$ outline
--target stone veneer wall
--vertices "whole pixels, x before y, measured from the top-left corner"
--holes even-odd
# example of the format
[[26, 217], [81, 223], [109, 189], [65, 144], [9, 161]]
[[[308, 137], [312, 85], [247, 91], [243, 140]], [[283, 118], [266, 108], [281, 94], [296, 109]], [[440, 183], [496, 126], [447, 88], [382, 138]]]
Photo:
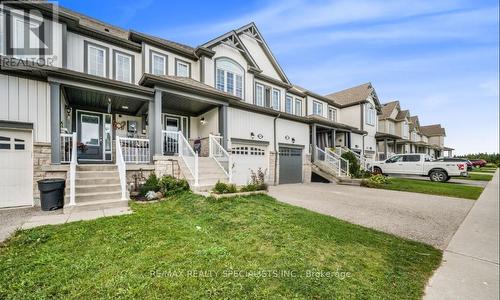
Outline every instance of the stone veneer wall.
[[34, 206], [40, 206], [40, 196], [37, 183], [38, 180], [49, 178], [60, 178], [67, 179], [67, 172], [70, 166], [66, 165], [51, 166], [51, 143], [34, 143], [33, 148], [33, 186]]
[[153, 158], [154, 164], [154, 168], [155, 174], [159, 177], [161, 177], [165, 175], [170, 175], [176, 178], [183, 178], [183, 177], [178, 161], [179, 157], [173, 156], [156, 156]]

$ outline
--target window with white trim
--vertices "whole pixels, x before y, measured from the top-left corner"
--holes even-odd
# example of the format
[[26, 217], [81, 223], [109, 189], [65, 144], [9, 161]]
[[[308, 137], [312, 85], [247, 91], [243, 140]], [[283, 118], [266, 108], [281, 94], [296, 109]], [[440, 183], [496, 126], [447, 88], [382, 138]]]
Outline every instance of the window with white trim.
[[334, 107], [330, 106], [328, 108], [328, 119], [334, 122], [337, 122], [337, 111]]
[[404, 138], [408, 138], [409, 136], [409, 126], [407, 122], [405, 120], [402, 124], [402, 130], [403, 136]]
[[375, 126], [376, 113], [375, 108], [372, 103], [367, 103], [365, 107], [365, 123], [368, 125]]
[[322, 116], [323, 114], [323, 105], [322, 103], [317, 101], [313, 101], [313, 114], [316, 115]]
[[272, 108], [276, 110], [280, 110], [280, 90], [277, 89], [273, 89], [272, 92]]
[[225, 58], [220, 58], [216, 60], [216, 79], [215, 86], [218, 90], [226, 92], [237, 97], [242, 98], [243, 96], [243, 80], [244, 72], [242, 67], [233, 61], [229, 59]]
[[152, 74], [155, 75], [167, 75], [166, 66], [167, 57], [165, 56], [154, 53], [152, 53]]
[[389, 121], [388, 120], [389, 132], [391, 134], [395, 134], [395, 124], [393, 122]]
[[106, 76], [105, 72], [106, 68], [106, 49], [93, 45], [89, 44], [87, 46], [87, 67], [88, 73], [92, 75], [104, 77]]
[[302, 100], [297, 98], [295, 98], [295, 101], [294, 114], [298, 116], [302, 116]]
[[132, 79], [132, 57], [128, 55], [116, 52], [115, 53], [115, 80], [131, 83]]
[[190, 77], [190, 67], [189, 63], [179, 60], [177, 60], [176, 63], [176, 76], [183, 77]]
[[259, 106], [264, 106], [264, 86], [261, 84], [256, 83], [255, 88], [255, 104]]
[[287, 95], [285, 101], [285, 112], [291, 114], [293, 114], [293, 99], [292, 97]]

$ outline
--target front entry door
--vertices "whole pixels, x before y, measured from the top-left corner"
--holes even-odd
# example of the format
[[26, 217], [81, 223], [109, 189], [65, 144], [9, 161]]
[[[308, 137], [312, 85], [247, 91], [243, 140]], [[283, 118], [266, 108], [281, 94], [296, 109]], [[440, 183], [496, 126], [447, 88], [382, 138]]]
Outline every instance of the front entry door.
[[79, 111], [77, 111], [77, 117], [76, 115], [78, 130], [78, 134], [77, 138], [78, 142], [78, 159], [85, 160], [103, 160], [103, 116], [102, 114]]
[[[176, 134], [171, 133], [167, 133], [165, 137], [164, 138], [164, 151], [165, 155], [172, 155], [177, 154], [178, 150], [178, 135]], [[179, 132], [181, 128], [180, 119], [181, 118], [175, 117], [165, 116], [164, 125], [166, 131], [171, 132]]]

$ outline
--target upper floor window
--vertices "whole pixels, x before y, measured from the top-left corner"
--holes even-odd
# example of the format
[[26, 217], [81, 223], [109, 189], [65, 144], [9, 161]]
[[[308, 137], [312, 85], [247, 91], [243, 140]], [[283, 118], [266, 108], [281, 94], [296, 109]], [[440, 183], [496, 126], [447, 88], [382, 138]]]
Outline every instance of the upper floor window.
[[368, 125], [374, 126], [376, 121], [376, 113], [375, 108], [372, 103], [368, 103], [365, 107], [366, 107], [365, 116], [365, 123]]
[[117, 80], [125, 82], [132, 83], [133, 79], [133, 59], [130, 55], [116, 51], [114, 51], [114, 76], [115, 80]]
[[313, 101], [313, 114], [322, 116], [323, 114], [323, 105], [322, 103], [317, 101]]
[[293, 114], [293, 99], [292, 97], [287, 95], [285, 99], [285, 112], [291, 114]]
[[255, 104], [259, 106], [264, 106], [264, 86], [261, 84], [256, 83], [255, 92]]
[[295, 115], [302, 116], [302, 100], [297, 98], [295, 100]]
[[272, 108], [276, 110], [280, 110], [280, 90], [277, 89], [273, 89], [272, 92]]
[[388, 123], [389, 131], [390, 134], [395, 134], [395, 126], [393, 122], [389, 121]]
[[85, 50], [86, 54], [85, 56], [86, 62], [85, 66], [86, 70], [86, 73], [97, 76], [106, 77], [107, 61], [107, 53], [108, 49], [105, 47], [103, 47], [86, 42]]
[[164, 55], [151, 51], [150, 60], [151, 61], [150, 66], [151, 72], [153, 75], [157, 75], [161, 76], [162, 75], [167, 75], [167, 57]]
[[215, 86], [218, 90], [223, 91], [236, 96], [243, 99], [243, 81], [244, 71], [242, 67], [238, 64], [232, 60], [227, 58], [220, 58], [216, 60], [216, 79]]
[[405, 122], [407, 121], [403, 122], [402, 126], [402, 130], [403, 136], [404, 138], [408, 138], [409, 136], [409, 126], [407, 122]]
[[176, 69], [175, 67], [176, 72], [176, 76], [183, 77], [190, 77], [190, 63], [182, 60], [176, 59]]
[[337, 112], [335, 108], [330, 106], [328, 109], [328, 119], [334, 122], [337, 122]]

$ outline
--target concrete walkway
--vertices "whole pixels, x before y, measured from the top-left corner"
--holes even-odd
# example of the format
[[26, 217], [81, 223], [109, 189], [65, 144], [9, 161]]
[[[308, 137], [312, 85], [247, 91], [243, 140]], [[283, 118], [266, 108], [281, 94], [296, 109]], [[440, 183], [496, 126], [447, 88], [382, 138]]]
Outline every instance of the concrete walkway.
[[442, 264], [428, 283], [425, 299], [499, 299], [499, 172], [498, 169], [494, 176], [461, 225], [445, 250]]
[[320, 183], [312, 183], [308, 184], [289, 184], [269, 187], [269, 194], [280, 201], [284, 202], [338, 218], [356, 224], [372, 228], [399, 236], [432, 245], [440, 249], [445, 249], [454, 234], [475, 202], [472, 200], [405, 192], [366, 188], [362, 187]]
[[54, 211], [41, 211], [39, 207], [30, 207], [28, 208], [22, 208], [4, 209], [0, 210], [0, 243], [7, 239], [14, 232], [19, 229], [28, 229], [45, 225], [53, 225], [67, 223], [76, 221], [97, 219], [97, 218], [129, 214], [133, 212], [127, 207], [108, 208], [86, 211], [82, 211], [72, 212], [64, 214], [62, 209]]

